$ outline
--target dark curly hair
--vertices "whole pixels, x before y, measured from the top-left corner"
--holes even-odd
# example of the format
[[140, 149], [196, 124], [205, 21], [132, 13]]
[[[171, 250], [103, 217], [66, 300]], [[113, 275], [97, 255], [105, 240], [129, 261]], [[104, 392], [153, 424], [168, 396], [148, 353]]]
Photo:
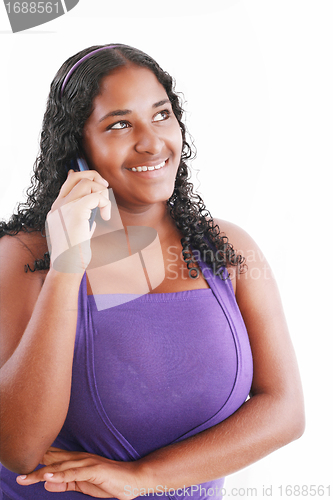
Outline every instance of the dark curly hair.
[[[118, 43], [115, 47], [99, 51], [93, 54], [77, 67], [62, 90], [64, 80], [70, 69], [83, 57], [91, 52], [104, 46], [93, 46], [78, 53], [65, 62], [56, 75], [51, 85], [42, 127], [40, 146], [40, 153], [35, 162], [31, 186], [27, 189], [27, 202], [19, 204], [17, 209], [8, 222], [0, 221], [0, 237], [6, 234], [15, 235], [21, 231], [44, 231], [46, 217], [67, 176], [66, 165], [70, 164], [71, 160], [80, 154], [84, 125], [92, 111], [94, 98], [99, 94], [101, 79], [116, 68], [130, 63], [150, 69], [165, 89], [182, 132], [183, 144], [180, 164], [177, 172], [173, 194], [167, 202], [170, 214], [183, 236], [181, 240], [183, 249], [182, 253], [191, 277], [196, 278], [199, 272], [190, 249], [199, 251], [200, 257], [213, 268], [215, 274], [224, 279], [223, 269], [228, 266], [237, 266], [240, 272], [245, 268], [244, 258], [234, 250], [228, 239], [214, 222], [201, 197], [193, 192], [193, 185], [189, 180], [190, 176], [186, 161], [195, 156], [186, 138], [186, 129], [182, 119], [184, 113], [179, 96], [175, 92], [173, 79], [149, 56], [140, 50]], [[26, 266], [26, 270], [34, 271], [48, 269], [50, 264], [49, 253], [34, 261], [34, 267]]]

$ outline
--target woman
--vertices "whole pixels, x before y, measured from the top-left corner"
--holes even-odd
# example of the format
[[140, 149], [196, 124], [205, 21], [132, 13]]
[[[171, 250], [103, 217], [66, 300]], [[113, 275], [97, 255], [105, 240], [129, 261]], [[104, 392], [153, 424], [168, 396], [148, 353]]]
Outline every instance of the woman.
[[[212, 219], [200, 197], [192, 193], [186, 162], [191, 155], [182, 120], [182, 110], [170, 77], [147, 55], [130, 47], [120, 44], [86, 49], [65, 62], [53, 81], [43, 125], [40, 154], [28, 200], [8, 224], [2, 222], [1, 379], [2, 420], [1, 433], [2, 490], [5, 499], [48, 498], [55, 494], [69, 499], [87, 495], [104, 498], [130, 499], [147, 493], [166, 496], [221, 497], [224, 476], [241, 469], [302, 435], [304, 424], [302, 393], [297, 366], [274, 278], [256, 243], [241, 229], [225, 221]], [[154, 230], [155, 251], [135, 260], [144, 248], [144, 229]], [[127, 294], [122, 303], [98, 307], [97, 298]], [[74, 171], [77, 157], [85, 159], [91, 170]], [[148, 294], [141, 291], [140, 272], [147, 279]], [[133, 247], [125, 259], [123, 236]], [[139, 239], [131, 240], [130, 228], [138, 228]], [[235, 247], [251, 257], [246, 264]], [[43, 234], [46, 218], [48, 238]]]

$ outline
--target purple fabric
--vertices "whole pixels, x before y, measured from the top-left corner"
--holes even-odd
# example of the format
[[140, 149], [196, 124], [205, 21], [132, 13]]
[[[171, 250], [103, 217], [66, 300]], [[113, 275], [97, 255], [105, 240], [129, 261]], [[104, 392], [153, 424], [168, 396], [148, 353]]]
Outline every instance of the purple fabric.
[[[54, 446], [70, 450], [85, 451], [117, 460], [136, 460], [156, 449], [184, 439], [221, 422], [237, 410], [247, 398], [252, 380], [252, 357], [245, 325], [237, 305], [230, 280], [223, 281], [214, 275], [204, 262], [201, 267], [211, 288], [166, 294], [149, 294], [109, 309], [98, 311], [93, 296], [86, 296], [86, 278], [82, 281], [79, 296], [79, 310], [73, 369], [72, 392], [67, 418]], [[14, 474], [3, 467], [1, 478], [2, 491], [12, 500], [46, 500], [57, 497], [70, 500], [87, 497], [79, 493], [47, 493], [42, 484], [25, 487], [17, 485]], [[200, 500], [220, 498], [224, 478], [201, 485], [187, 493], [149, 495], [179, 500], [187, 496]]]

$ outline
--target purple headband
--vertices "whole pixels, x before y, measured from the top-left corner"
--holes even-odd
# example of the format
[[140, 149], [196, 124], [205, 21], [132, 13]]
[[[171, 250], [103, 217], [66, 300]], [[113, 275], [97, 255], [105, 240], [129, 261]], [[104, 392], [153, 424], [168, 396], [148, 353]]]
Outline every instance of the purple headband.
[[72, 75], [79, 65], [89, 58], [92, 55], [100, 51], [117, 47], [117, 45], [109, 45], [111, 46], [106, 46], [96, 49], [91, 52], [87, 54], [74, 64], [67, 74], [63, 82], [61, 89], [61, 96], [63, 95], [64, 89], [68, 81]]

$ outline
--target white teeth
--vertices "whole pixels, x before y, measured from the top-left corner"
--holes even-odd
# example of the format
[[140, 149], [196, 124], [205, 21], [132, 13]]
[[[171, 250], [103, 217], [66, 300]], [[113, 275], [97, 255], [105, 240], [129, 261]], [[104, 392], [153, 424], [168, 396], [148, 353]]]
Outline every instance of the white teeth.
[[147, 171], [157, 170], [165, 166], [165, 161], [163, 161], [163, 162], [155, 166], [140, 166], [131, 168], [132, 171], [135, 172]]

